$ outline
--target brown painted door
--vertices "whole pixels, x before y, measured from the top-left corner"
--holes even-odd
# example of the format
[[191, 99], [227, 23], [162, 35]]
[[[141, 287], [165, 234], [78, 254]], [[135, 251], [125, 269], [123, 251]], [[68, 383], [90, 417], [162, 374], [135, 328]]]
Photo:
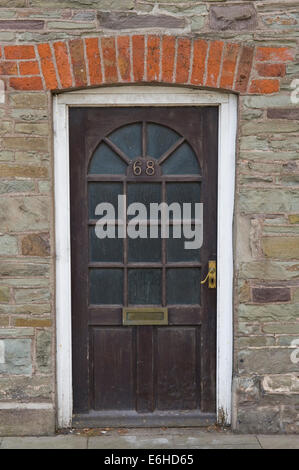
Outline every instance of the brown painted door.
[[[216, 260], [217, 196], [218, 109], [214, 107], [142, 107], [136, 108], [70, 108], [70, 144], [71, 204], [73, 383], [74, 412], [78, 423], [82, 421], [90, 425], [194, 425], [213, 422], [215, 415], [215, 368], [216, 290], [200, 283], [208, 272], [208, 260]], [[118, 195], [125, 195], [129, 204], [139, 201], [144, 204], [166, 202], [191, 203], [203, 202], [203, 246], [199, 249], [184, 249], [184, 239], [171, 237], [166, 238], [118, 238], [116, 225], [114, 238], [99, 239], [95, 234], [96, 223], [99, 218], [95, 213], [98, 203], [107, 202], [117, 209]], [[122, 311], [127, 306], [138, 308], [168, 308], [168, 325], [123, 325]], [[125, 224], [129, 222], [131, 216], [126, 216]]]

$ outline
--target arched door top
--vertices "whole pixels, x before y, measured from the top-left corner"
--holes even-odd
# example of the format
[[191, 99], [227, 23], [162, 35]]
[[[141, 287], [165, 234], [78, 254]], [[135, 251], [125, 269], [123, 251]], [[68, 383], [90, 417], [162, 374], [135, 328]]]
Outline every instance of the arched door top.
[[[215, 89], [227, 90], [243, 94], [269, 94], [279, 92], [281, 78], [286, 74], [286, 64], [294, 59], [294, 50], [287, 47], [268, 47], [218, 40], [206, 40], [201, 38], [179, 37], [168, 35], [150, 35], [123, 35], [108, 37], [92, 37], [32, 45], [4, 45], [0, 69], [0, 77], [4, 78], [9, 88], [20, 90], [49, 90], [56, 91], [91, 87], [99, 85], [153, 83], [185, 85]], [[26, 76], [22, 75], [22, 61], [26, 61]]]

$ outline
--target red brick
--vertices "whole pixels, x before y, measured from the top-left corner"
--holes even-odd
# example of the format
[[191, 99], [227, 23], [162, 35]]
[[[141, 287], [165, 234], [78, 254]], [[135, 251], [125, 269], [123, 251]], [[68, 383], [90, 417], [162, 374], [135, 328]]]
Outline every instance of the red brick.
[[120, 75], [121, 79], [124, 81], [129, 82], [131, 78], [131, 71], [130, 48], [130, 40], [129, 36], [120, 36], [117, 38], [118, 58], [118, 68]]
[[39, 75], [40, 73], [39, 69], [39, 65], [37, 61], [27, 61], [25, 62], [20, 62], [19, 65], [20, 75]]
[[259, 75], [263, 77], [284, 77], [286, 73], [286, 65], [284, 64], [275, 64], [257, 63], [256, 65], [256, 69]]
[[259, 61], [267, 61], [282, 62], [289, 61], [294, 59], [294, 54], [292, 50], [291, 50], [287, 47], [258, 47], [257, 49], [256, 56], [256, 60]]
[[42, 81], [40, 77], [17, 77], [15, 78], [11, 78], [9, 82], [10, 86], [15, 89], [20, 90], [41, 90], [43, 89], [43, 85]]
[[16, 59], [14, 60], [23, 59], [34, 59], [35, 57], [35, 51], [34, 46], [21, 45], [18, 45], [14, 46], [5, 46], [4, 49], [5, 53], [5, 57], [8, 59]]
[[150, 35], [152, 36], [148, 36], [147, 47], [147, 81], [155, 81], [159, 80], [160, 74], [160, 38], [157, 36]]
[[214, 41], [210, 43], [210, 46], [208, 60], [207, 67], [206, 86], [217, 87], [219, 74], [220, 70], [222, 53], [224, 44], [222, 41]]
[[227, 44], [225, 49], [221, 76], [220, 85], [221, 88], [231, 89], [233, 88], [236, 65], [239, 49], [239, 45], [235, 44]]
[[101, 41], [103, 56], [104, 66], [105, 78], [105, 82], [110, 83], [114, 83], [118, 82], [118, 77], [116, 63], [116, 55], [115, 38], [112, 37], [108, 38], [103, 38]]
[[188, 39], [178, 39], [177, 57], [176, 74], [176, 83], [188, 83], [190, 65], [191, 45], [191, 41]]
[[55, 68], [53, 62], [52, 52], [49, 44], [38, 44], [38, 51], [41, 61], [41, 67], [47, 89], [53, 90], [58, 88], [58, 81], [57, 81]]
[[69, 45], [74, 77], [76, 86], [87, 86], [87, 79], [86, 66], [84, 54], [84, 47], [82, 39], [75, 39], [69, 41]]
[[67, 47], [65, 43], [60, 41], [53, 44], [58, 72], [60, 80], [61, 86], [63, 88], [67, 88], [72, 87], [72, 78], [68, 53]]
[[162, 39], [162, 81], [165, 82], [171, 82], [173, 81], [173, 77], [175, 58], [175, 38], [170, 36], [164, 36]]
[[235, 86], [235, 90], [241, 92], [246, 92], [247, 90], [249, 80], [252, 67], [254, 51], [254, 48], [245, 46], [242, 49], [241, 55], [239, 63], [236, 82]]
[[18, 75], [18, 71], [17, 64], [16, 62], [12, 62], [6, 61], [0, 63], [0, 75]]
[[269, 94], [273, 93], [278, 92], [280, 87], [279, 88], [280, 83], [278, 79], [255, 79], [257, 80], [252, 80], [249, 91], [250, 93], [263, 94]]
[[89, 74], [90, 84], [93, 85], [100, 84], [102, 83], [102, 79], [101, 62], [99, 49], [98, 38], [87, 38], [85, 40], [86, 48], [86, 52], [88, 63]]
[[140, 35], [137, 35], [132, 37], [132, 42], [133, 70], [133, 78], [135, 82], [142, 81], [144, 78], [144, 67], [145, 45], [145, 40], [144, 36]]
[[201, 39], [195, 39], [193, 46], [193, 59], [191, 79], [191, 83], [195, 85], [203, 85], [204, 81], [205, 69], [205, 64], [208, 47], [208, 43]]

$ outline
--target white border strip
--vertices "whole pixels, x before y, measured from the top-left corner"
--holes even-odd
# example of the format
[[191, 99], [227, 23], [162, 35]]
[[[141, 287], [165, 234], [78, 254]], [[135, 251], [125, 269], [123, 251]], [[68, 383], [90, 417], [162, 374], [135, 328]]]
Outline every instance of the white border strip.
[[230, 94], [229, 102], [219, 106], [219, 142], [218, 165], [218, 199], [217, 270], [217, 367], [217, 413], [218, 421], [227, 424], [231, 423], [232, 378], [233, 340], [233, 277], [234, 273], [233, 258], [233, 227], [235, 180], [235, 163], [237, 120], [237, 96]]
[[69, 181], [69, 151], [68, 128], [68, 107], [65, 105], [58, 105], [57, 99], [54, 99], [54, 151], [55, 215], [56, 275], [56, 320], [57, 336], [56, 340], [57, 356], [57, 387], [58, 425], [62, 428], [71, 426], [72, 414], [72, 361], [71, 332], [71, 263], [70, 240], [70, 204]]
[[70, 230], [69, 160], [68, 121], [68, 106], [172, 106], [205, 106], [212, 105], [219, 106], [219, 145], [218, 168], [218, 249], [217, 270], [218, 274], [217, 295], [217, 413], [218, 421], [224, 424], [231, 424], [233, 324], [233, 220], [235, 184], [235, 146], [237, 127], [237, 96], [230, 94], [175, 87], [133, 86], [105, 87], [61, 94], [54, 97], [54, 148], [56, 252], [56, 314], [57, 336], [57, 390], [58, 426], [62, 428], [72, 426], [72, 368], [71, 345], [71, 277]]
[[174, 87], [148, 86], [133, 86], [121, 86], [96, 89], [82, 90], [60, 94], [57, 98], [59, 104], [64, 104], [70, 106], [137, 106], [159, 106], [163, 105], [168, 106], [174, 105], [179, 106], [191, 105], [195, 103], [198, 105], [217, 105], [221, 103], [228, 103], [230, 95], [222, 93], [214, 93], [201, 90]]

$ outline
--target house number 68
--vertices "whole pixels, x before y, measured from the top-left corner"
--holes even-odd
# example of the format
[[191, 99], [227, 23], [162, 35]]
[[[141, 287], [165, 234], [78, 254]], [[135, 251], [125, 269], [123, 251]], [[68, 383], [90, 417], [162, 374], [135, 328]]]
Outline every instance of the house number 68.
[[142, 175], [143, 171], [145, 171], [146, 175], [151, 176], [155, 175], [155, 162], [152, 160], [147, 160], [145, 164], [145, 168], [143, 168], [142, 162], [139, 160], [138, 160], [134, 162], [133, 167], [133, 173], [135, 176], [139, 176]]

